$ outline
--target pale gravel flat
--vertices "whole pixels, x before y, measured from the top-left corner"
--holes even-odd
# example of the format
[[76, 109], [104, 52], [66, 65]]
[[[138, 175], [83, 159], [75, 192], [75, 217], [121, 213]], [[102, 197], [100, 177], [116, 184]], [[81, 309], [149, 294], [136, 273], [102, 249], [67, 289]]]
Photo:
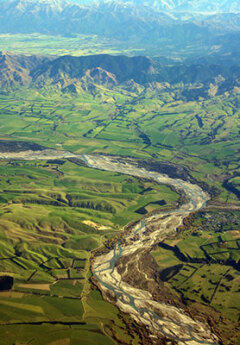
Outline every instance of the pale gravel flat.
[[[116, 172], [155, 180], [156, 182], [174, 187], [178, 191], [185, 194], [188, 198], [188, 202], [175, 210], [146, 217], [144, 222], [139, 223], [134, 227], [125, 239], [126, 244], [120, 248], [116, 248], [108, 253], [97, 257], [92, 267], [93, 268], [94, 276], [98, 281], [102, 290], [109, 292], [117, 297], [116, 304], [120, 310], [131, 315], [134, 320], [148, 328], [152, 339], [157, 339], [158, 335], [172, 340], [179, 345], [211, 345], [218, 344], [218, 339], [211, 331], [207, 324], [200, 323], [194, 320], [182, 310], [172, 306], [152, 300], [151, 294], [147, 291], [136, 288], [122, 281], [121, 276], [114, 265], [119, 257], [128, 256], [146, 248], [150, 248], [155, 244], [165, 239], [171, 234], [175, 233], [178, 226], [182, 224], [183, 218], [189, 214], [202, 208], [209, 199], [209, 196], [198, 186], [179, 179], [172, 179], [166, 175], [140, 168], [132, 161], [131, 163], [127, 162], [119, 161], [117, 157], [112, 157], [100, 155], [76, 155], [66, 151], [57, 151], [50, 149], [40, 151], [30, 151], [0, 153], [0, 159], [31, 160], [39, 160], [65, 158], [75, 157], [83, 159], [92, 168]], [[146, 233], [146, 224], [157, 223], [156, 231], [150, 233]], [[134, 242], [133, 238], [135, 233], [138, 233], [139, 239]], [[163, 317], [158, 316], [153, 310], [158, 310]]]
[[[109, 256], [104, 255], [97, 257], [94, 267], [98, 267], [94, 272], [95, 277], [99, 282], [102, 289], [117, 293], [117, 300], [116, 304], [122, 311], [131, 315], [134, 320], [146, 326], [153, 335], [160, 335], [173, 340], [179, 345], [219, 344], [217, 338], [211, 331], [207, 324], [202, 324], [194, 320], [182, 310], [169, 305], [151, 300], [151, 294], [147, 291], [138, 289], [121, 281], [121, 276], [117, 271], [117, 267], [110, 267], [111, 262], [108, 260]], [[133, 227], [125, 240], [125, 244], [121, 246], [121, 257], [131, 255], [145, 248], [150, 248], [155, 244], [165, 239], [171, 234], [176, 232], [176, 228], [182, 224], [183, 220], [189, 213], [194, 212], [202, 208], [209, 199], [209, 196], [198, 186], [182, 180], [170, 178], [166, 175], [148, 171], [143, 168], [139, 169], [135, 166], [128, 163], [123, 164], [116, 159], [108, 156], [97, 156], [85, 155], [84, 159], [91, 167], [103, 170], [112, 171], [146, 178], [150, 178], [162, 184], [166, 184], [172, 186], [178, 191], [184, 193], [188, 201], [177, 210], [162, 214], [158, 214], [145, 218], [145, 223], [139, 223]], [[158, 226], [156, 230], [150, 234], [146, 234], [146, 223], [150, 225], [152, 221], [157, 222]], [[99, 270], [100, 262], [104, 263], [107, 274], [103, 275], [103, 271]], [[151, 310], [158, 310], [163, 317], [158, 316]], [[116, 251], [112, 250], [111, 259], [116, 255]], [[134, 234], [138, 233], [138, 239], [134, 241]], [[122, 291], [119, 296], [119, 286]], [[106, 266], [109, 263], [108, 269]]]

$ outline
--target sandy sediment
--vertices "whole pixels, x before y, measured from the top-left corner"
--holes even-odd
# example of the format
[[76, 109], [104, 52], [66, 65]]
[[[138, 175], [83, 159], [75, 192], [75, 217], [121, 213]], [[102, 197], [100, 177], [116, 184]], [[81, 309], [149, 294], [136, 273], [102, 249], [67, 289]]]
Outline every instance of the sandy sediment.
[[[150, 216], [133, 226], [124, 238], [124, 244], [118, 243], [114, 249], [105, 254], [96, 257], [92, 266], [94, 276], [105, 296], [110, 295], [119, 309], [123, 312], [130, 314], [133, 319], [140, 324], [145, 326], [148, 330], [152, 342], [155, 338], [155, 343], [159, 345], [159, 340], [164, 338], [170, 340], [172, 344], [183, 345], [218, 344], [218, 340], [212, 332], [207, 324], [198, 322], [194, 320], [183, 310], [174, 306], [160, 302], [154, 301], [152, 294], [148, 291], [133, 286], [124, 281], [118, 270], [117, 265], [118, 260], [123, 257], [136, 259], [141, 252], [152, 248], [153, 245], [160, 242], [176, 232], [176, 228], [180, 226], [187, 215], [204, 207], [210, 197], [198, 186], [182, 180], [170, 178], [166, 175], [140, 168], [132, 161], [125, 161], [121, 158], [98, 155], [76, 155], [66, 151], [58, 151], [50, 149], [38, 151], [4, 152], [0, 153], [0, 159], [31, 160], [40, 160], [66, 158], [78, 158], [83, 159], [86, 164], [93, 168], [121, 173], [151, 179], [159, 183], [168, 185], [172, 187], [180, 193], [184, 194], [187, 201], [176, 210], [167, 211]], [[149, 231], [149, 226], [153, 224], [154, 231]], [[128, 265], [132, 262], [128, 262], [125, 268], [125, 275]]]
[[[130, 232], [125, 236], [123, 244], [118, 243], [115, 248], [108, 253], [96, 257], [93, 266], [94, 276], [105, 295], [110, 294], [116, 302], [115, 303], [121, 311], [130, 314], [133, 319], [140, 324], [148, 328], [149, 334], [158, 339], [164, 338], [170, 340], [174, 344], [183, 345], [218, 344], [218, 339], [211, 331], [208, 325], [194, 320], [183, 310], [174, 306], [160, 302], [155, 302], [150, 292], [130, 285], [122, 279], [117, 267], [117, 263], [120, 258], [126, 257], [130, 260], [136, 259], [140, 252], [150, 248], [155, 244], [165, 239], [170, 235], [174, 234], [187, 215], [204, 207], [210, 197], [198, 186], [182, 180], [169, 178], [168, 176], [155, 172], [148, 171], [126, 162], [118, 161], [115, 157], [86, 155], [82, 157], [88, 165], [94, 168], [122, 173], [152, 179], [159, 183], [166, 184], [171, 186], [181, 193], [184, 193], [188, 201], [182, 205], [177, 210], [167, 211], [150, 216], [133, 226]], [[154, 231], [148, 231], [148, 227], [154, 222]], [[129, 261], [126, 265], [124, 275], [131, 261]]]
[[0, 159], [4, 159], [23, 160], [39, 160], [67, 158], [76, 157], [76, 155], [70, 152], [66, 151], [59, 151], [52, 149], [45, 149], [47, 150], [43, 150], [35, 151], [31, 150], [16, 152], [0, 152]]

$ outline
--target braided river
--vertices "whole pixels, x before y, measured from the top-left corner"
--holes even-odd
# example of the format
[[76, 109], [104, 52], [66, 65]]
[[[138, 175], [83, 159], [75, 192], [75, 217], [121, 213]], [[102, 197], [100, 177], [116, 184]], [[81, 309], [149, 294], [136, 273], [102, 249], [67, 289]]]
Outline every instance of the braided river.
[[[86, 165], [92, 168], [115, 172], [149, 179], [161, 184], [165, 184], [172, 187], [180, 194], [184, 195], [186, 201], [177, 209], [148, 215], [143, 219], [131, 227], [125, 236], [123, 241], [119, 241], [112, 250], [95, 258], [92, 267], [93, 275], [104, 295], [112, 295], [110, 301], [114, 299], [114, 304], [124, 313], [128, 314], [140, 325], [146, 327], [151, 343], [160, 344], [160, 339], [166, 339], [166, 344], [189, 345], [215, 345], [219, 344], [217, 337], [213, 334], [208, 324], [194, 320], [187, 312], [172, 305], [157, 301], [153, 297], [149, 291], [146, 291], [130, 285], [124, 281], [117, 267], [117, 263], [119, 259], [125, 257], [129, 260], [137, 259], [142, 251], [149, 250], [156, 244], [166, 239], [170, 236], [176, 233], [176, 229], [183, 223], [183, 219], [191, 213], [199, 210], [204, 207], [209, 199], [209, 195], [201, 189], [198, 185], [179, 179], [174, 179], [164, 174], [138, 167], [134, 160], [101, 155], [76, 155], [69, 152], [52, 150], [34, 151], [30, 151], [0, 153], [0, 159], [18, 159], [31, 160], [65, 158], [75, 157], [84, 161]], [[149, 231], [150, 224], [154, 224], [154, 231]], [[149, 279], [146, 273], [144, 279]]]

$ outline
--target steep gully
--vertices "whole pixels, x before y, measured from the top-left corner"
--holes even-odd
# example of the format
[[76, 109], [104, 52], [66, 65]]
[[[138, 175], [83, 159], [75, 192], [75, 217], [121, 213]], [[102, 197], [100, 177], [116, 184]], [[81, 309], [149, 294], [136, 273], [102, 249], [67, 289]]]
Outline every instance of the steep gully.
[[[118, 242], [113, 250], [96, 257], [93, 263], [92, 268], [94, 277], [105, 296], [111, 296], [110, 300], [114, 300], [115, 305], [123, 312], [129, 314], [138, 323], [145, 326], [148, 329], [149, 337], [152, 343], [159, 344], [159, 340], [164, 338], [168, 340], [167, 344], [188, 345], [219, 345], [217, 337], [211, 331], [208, 325], [192, 319], [184, 310], [162, 302], [155, 301], [150, 292], [144, 290], [130, 285], [123, 280], [117, 266], [119, 259], [124, 257], [133, 258], [138, 256], [141, 251], [152, 248], [154, 244], [161, 242], [170, 235], [175, 233], [177, 228], [182, 224], [184, 218], [191, 212], [195, 212], [204, 207], [209, 198], [208, 194], [206, 193], [198, 186], [180, 179], [173, 179], [163, 174], [138, 167], [134, 160], [119, 160], [115, 157], [99, 155], [75, 155], [69, 152], [54, 151], [54, 150], [33, 151], [0, 153], [0, 158], [32, 160], [39, 159], [45, 159], [68, 158], [73, 157], [82, 159], [89, 167], [119, 173], [151, 179], [159, 183], [168, 185], [174, 188], [180, 193], [185, 195], [187, 201], [177, 209], [147, 216], [142, 220], [133, 226], [129, 232], [125, 235], [124, 242]], [[150, 230], [152, 224], [154, 224], [154, 231]]]

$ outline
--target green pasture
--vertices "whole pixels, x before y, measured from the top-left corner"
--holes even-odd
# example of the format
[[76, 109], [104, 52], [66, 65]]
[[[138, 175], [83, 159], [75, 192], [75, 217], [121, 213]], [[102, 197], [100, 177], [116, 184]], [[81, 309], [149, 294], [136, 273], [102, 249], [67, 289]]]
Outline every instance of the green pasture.
[[0, 50], [2, 50], [20, 54], [20, 53], [29, 55], [31, 54], [52, 55], [56, 56], [67, 55], [78, 56], [100, 54], [133, 54], [139, 50], [137, 47], [129, 48], [121, 42], [116, 40], [98, 37], [97, 35], [82, 35], [78, 34], [67, 37], [68, 36], [54, 35], [56, 36], [38, 34], [38, 33], [31, 34], [0, 34]]
[[[0, 292], [0, 333], [6, 344], [30, 342], [36, 344], [77, 344], [80, 338], [83, 344], [113, 344], [112, 335], [116, 333], [119, 340], [137, 345], [139, 340], [136, 334], [129, 336], [126, 323], [115, 307], [103, 300], [99, 291], [88, 281], [91, 276], [89, 259], [93, 250], [103, 246], [108, 239], [117, 235], [129, 221], [142, 217], [136, 210], [158, 200], [165, 200], [167, 204], [163, 207], [175, 207], [179, 196], [166, 186], [142, 179], [104, 171], [90, 169], [66, 160], [40, 161], [7, 161], [1, 160], [0, 166], [0, 275], [13, 276], [14, 282], [12, 290]], [[49, 332], [41, 337], [43, 331]]]
[[239, 262], [240, 234], [239, 230], [240, 219], [239, 212], [228, 213], [230, 214], [213, 211], [206, 214], [199, 213], [194, 219], [193, 223], [189, 229], [181, 233], [174, 239], [164, 241], [165, 246], [161, 246], [154, 250], [152, 254], [158, 264], [162, 279], [166, 280], [168, 285], [182, 295], [185, 301], [202, 303], [212, 307], [224, 315], [231, 320], [237, 322], [239, 317], [239, 310], [238, 306], [240, 302], [239, 295], [239, 280], [240, 275], [237, 269], [237, 263]]
[[[162, 102], [162, 91], [149, 93], [131, 93], [117, 87], [112, 90], [99, 88], [97, 97], [89, 93], [71, 94], [64, 94], [57, 90], [49, 88], [41, 91], [37, 90], [27, 90], [23, 88], [15, 93], [0, 95], [0, 135], [2, 139], [20, 140], [34, 142], [51, 148], [68, 150], [77, 153], [99, 153], [114, 154], [148, 158], [153, 157], [158, 160], [171, 161], [177, 164], [185, 165], [192, 169], [194, 174], [209, 183], [218, 184], [219, 190], [224, 191], [221, 184], [217, 181], [211, 181], [211, 174], [232, 174], [239, 170], [239, 146], [238, 95], [220, 96], [200, 102], [195, 101], [189, 102], [172, 100]], [[219, 201], [237, 202], [236, 196], [225, 192], [219, 195]], [[202, 121], [201, 127], [198, 118]]]
[[[66, 345], [83, 344], [113, 344], [112, 335], [117, 336], [116, 343], [140, 344], [138, 337], [132, 329], [130, 337], [127, 328], [131, 321], [126, 316], [122, 317], [116, 308], [103, 300], [100, 293], [89, 281], [91, 275], [89, 261], [93, 250], [104, 246], [107, 240], [119, 234], [125, 225], [143, 216], [138, 211], [144, 208], [148, 211], [176, 207], [179, 196], [168, 187], [145, 180], [115, 173], [86, 168], [68, 160], [54, 161], [30, 161], [0, 160], [0, 274], [12, 276], [15, 280], [11, 292], [0, 292], [0, 344]], [[117, 87], [112, 90], [97, 86], [95, 95], [81, 91], [77, 94], [63, 93], [53, 87], [40, 90], [22, 88], [11, 92], [0, 93], [0, 139], [40, 144], [49, 148], [71, 151], [75, 153], [101, 153], [134, 157], [174, 163], [187, 168], [195, 179], [204, 183], [207, 190], [215, 188], [214, 201], [226, 206], [239, 203], [236, 193], [231, 193], [224, 188], [223, 181], [227, 176], [235, 188], [239, 189], [239, 95], [235, 94], [213, 97], [208, 100], [188, 102], [178, 98], [178, 88], [172, 88], [169, 92], [163, 89], [153, 91], [149, 88], [129, 92], [123, 87]], [[165, 272], [166, 283], [187, 301], [195, 301], [214, 308], [234, 322], [239, 319], [239, 273], [233, 264], [238, 262], [240, 241], [238, 215], [232, 211], [229, 215], [210, 210], [207, 214], [197, 216], [190, 228], [173, 239], [166, 240], [167, 248], [158, 247], [152, 253], [159, 266], [160, 273]], [[67, 52], [82, 55], [92, 52], [84, 50], [90, 38], [97, 52], [110, 47], [106, 41], [97, 47], [97, 37], [65, 38], [68, 43]], [[49, 37], [34, 35], [29, 38], [26, 48], [31, 52], [36, 52], [35, 41], [41, 42], [42, 52], [64, 54], [60, 44], [62, 38], [55, 37], [48, 48]], [[0, 36], [0, 46], [7, 48], [14, 43], [14, 49], [24, 52], [23, 43], [27, 37]], [[163, 200], [167, 203], [163, 206], [156, 205]], [[77, 39], [80, 48], [74, 47]]]

